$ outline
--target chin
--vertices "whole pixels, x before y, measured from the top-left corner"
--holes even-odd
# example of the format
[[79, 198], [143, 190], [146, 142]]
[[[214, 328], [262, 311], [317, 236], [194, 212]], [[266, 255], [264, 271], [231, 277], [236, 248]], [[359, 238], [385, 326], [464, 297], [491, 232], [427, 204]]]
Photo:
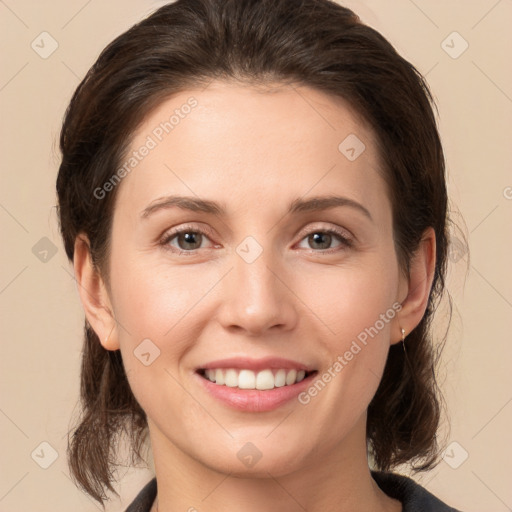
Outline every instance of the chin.
[[234, 441], [233, 446], [215, 450], [206, 457], [203, 453], [196, 459], [202, 464], [217, 472], [240, 478], [268, 478], [269, 474], [274, 477], [281, 477], [294, 472], [304, 467], [304, 460], [307, 456], [303, 443], [295, 441], [289, 447], [277, 442], [265, 438], [268, 432], [259, 436], [252, 436], [253, 441], [245, 441], [252, 437], [244, 437], [243, 441]]

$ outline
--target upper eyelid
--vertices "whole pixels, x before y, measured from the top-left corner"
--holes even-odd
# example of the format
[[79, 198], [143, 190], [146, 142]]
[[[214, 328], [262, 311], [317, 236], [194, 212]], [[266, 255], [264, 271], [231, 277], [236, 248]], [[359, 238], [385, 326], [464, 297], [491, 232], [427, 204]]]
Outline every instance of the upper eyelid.
[[355, 239], [354, 235], [350, 231], [343, 227], [339, 226], [333, 227], [335, 226], [323, 226], [310, 228], [307, 227], [301, 230], [298, 234], [298, 236], [302, 235], [305, 236], [315, 232], [332, 231], [336, 232], [337, 231], [342, 232], [339, 234], [347, 234], [346, 238]]
[[208, 227], [202, 226], [197, 226], [186, 224], [182, 225], [168, 229], [164, 232], [161, 238], [165, 238], [169, 236], [179, 234], [186, 231], [193, 232], [203, 232], [213, 236], [215, 234], [213, 229]]

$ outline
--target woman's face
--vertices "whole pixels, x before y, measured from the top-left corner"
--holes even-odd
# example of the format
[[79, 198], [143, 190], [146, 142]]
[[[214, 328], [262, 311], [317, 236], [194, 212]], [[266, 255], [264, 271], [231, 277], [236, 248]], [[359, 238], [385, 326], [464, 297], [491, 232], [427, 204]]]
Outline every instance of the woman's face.
[[[138, 130], [131, 146], [116, 201], [113, 223], [110, 268], [110, 304], [118, 324], [115, 331], [132, 391], [147, 414], [154, 452], [192, 459], [221, 472], [282, 475], [365, 447], [366, 408], [377, 390], [390, 344], [399, 340], [398, 304], [405, 294], [393, 242], [391, 209], [372, 132], [354, 116], [346, 104], [307, 87], [281, 87], [271, 92], [215, 81], [204, 90], [186, 90], [158, 106]], [[339, 198], [324, 204], [324, 198]]]

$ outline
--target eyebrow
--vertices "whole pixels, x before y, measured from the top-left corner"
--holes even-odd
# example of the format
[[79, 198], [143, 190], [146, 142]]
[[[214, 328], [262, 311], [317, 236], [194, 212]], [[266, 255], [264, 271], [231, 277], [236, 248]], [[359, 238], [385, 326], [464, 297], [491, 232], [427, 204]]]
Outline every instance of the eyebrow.
[[[226, 216], [226, 210], [221, 204], [214, 201], [199, 198], [191, 196], [166, 196], [157, 199], [148, 205], [141, 213], [141, 219], [147, 218], [152, 214], [160, 210], [169, 209], [175, 207], [185, 210], [212, 214], [222, 216]], [[365, 215], [368, 219], [373, 220], [369, 210], [355, 200], [340, 196], [331, 195], [327, 196], [317, 196], [307, 199], [296, 199], [290, 203], [287, 214], [321, 211], [336, 207], [349, 207], [354, 209]]]

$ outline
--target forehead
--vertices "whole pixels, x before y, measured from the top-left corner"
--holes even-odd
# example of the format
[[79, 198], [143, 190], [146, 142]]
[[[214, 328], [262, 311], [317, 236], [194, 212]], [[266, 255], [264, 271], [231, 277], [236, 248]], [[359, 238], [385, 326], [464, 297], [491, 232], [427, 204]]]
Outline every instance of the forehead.
[[139, 205], [171, 192], [204, 197], [222, 194], [224, 203], [232, 202], [238, 197], [242, 208], [252, 196], [272, 202], [279, 196], [291, 198], [341, 187], [360, 200], [364, 195], [377, 199], [383, 188], [374, 134], [346, 101], [308, 87], [283, 85], [258, 87], [215, 81], [204, 89], [189, 89], [176, 94], [163, 102], [151, 112], [137, 130], [122, 165], [131, 161], [135, 166], [128, 165], [119, 193], [130, 206]]

